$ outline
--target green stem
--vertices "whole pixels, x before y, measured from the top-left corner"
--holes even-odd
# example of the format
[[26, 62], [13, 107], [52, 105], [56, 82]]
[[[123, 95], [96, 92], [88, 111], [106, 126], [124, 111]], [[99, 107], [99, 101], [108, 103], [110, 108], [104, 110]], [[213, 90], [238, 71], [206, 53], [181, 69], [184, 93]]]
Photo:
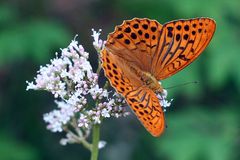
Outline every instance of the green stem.
[[98, 158], [98, 154], [99, 148], [98, 148], [100, 133], [100, 126], [99, 124], [95, 124], [93, 127], [92, 143], [91, 158], [91, 160], [97, 160]]
[[98, 57], [98, 67], [96, 72], [98, 76], [99, 76], [101, 69], [101, 61], [99, 55]]
[[[92, 139], [91, 154], [91, 160], [97, 160], [98, 158], [98, 154], [99, 150], [98, 146], [100, 137], [100, 125], [98, 124], [94, 124], [93, 126], [92, 135]], [[98, 67], [96, 72], [98, 76], [99, 76], [101, 69], [101, 64], [100, 55], [97, 56], [99, 56], [98, 59]], [[96, 104], [100, 103], [97, 100]], [[102, 51], [98, 51], [99, 54]]]

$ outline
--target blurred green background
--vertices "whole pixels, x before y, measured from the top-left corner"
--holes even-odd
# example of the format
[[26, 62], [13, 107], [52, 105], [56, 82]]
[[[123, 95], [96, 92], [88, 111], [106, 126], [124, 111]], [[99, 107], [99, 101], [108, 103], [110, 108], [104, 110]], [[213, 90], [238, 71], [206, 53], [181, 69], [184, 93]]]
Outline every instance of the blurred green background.
[[34, 91], [26, 91], [26, 80], [32, 80], [40, 66], [49, 62], [49, 59], [54, 57], [59, 48], [65, 48], [77, 33], [79, 36], [79, 40], [91, 54], [91, 63], [96, 66], [96, 53], [92, 46], [91, 28], [103, 29], [102, 39], [106, 39], [107, 34], [113, 30], [115, 25], [121, 24], [123, 20], [135, 17], [145, 17], [157, 20], [161, 23], [176, 19], [206, 16], [215, 19], [217, 24], [217, 30], [209, 46], [195, 62], [175, 76], [163, 81], [165, 87], [192, 81], [199, 80], [199, 84], [180, 87], [169, 90], [169, 96], [175, 99], [166, 114], [166, 119], [168, 126], [163, 136], [155, 138], [148, 134], [133, 114], [126, 118], [122, 118], [105, 121], [101, 131], [101, 138], [109, 143], [100, 152], [100, 159], [109, 160], [221, 160], [236, 160], [240, 159], [240, 60], [240, 11], [240, 0], [204, 0], [200, 1], [184, 0], [179, 1], [167, 0], [61, 0], [44, 0], [10, 0], [0, 2], [0, 160], [48, 160], [52, 159], [63, 160], [88, 160], [90, 154], [80, 145], [60, 146], [59, 141], [65, 134], [55, 134], [45, 129], [46, 125], [42, 119], [42, 114], [51, 111], [55, 106], [52, 95], [46, 92]]

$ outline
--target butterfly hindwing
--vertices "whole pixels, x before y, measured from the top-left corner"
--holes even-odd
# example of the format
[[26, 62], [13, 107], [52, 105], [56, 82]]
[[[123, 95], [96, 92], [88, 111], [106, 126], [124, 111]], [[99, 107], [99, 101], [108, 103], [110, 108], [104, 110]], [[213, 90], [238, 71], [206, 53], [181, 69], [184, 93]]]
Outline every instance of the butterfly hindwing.
[[145, 86], [144, 86], [137, 88], [129, 93], [126, 97], [127, 102], [143, 125], [152, 135], [156, 137], [161, 135], [163, 133], [165, 126], [164, 117], [163, 112], [158, 99], [153, 91]]
[[109, 80], [111, 84], [116, 90], [116, 91], [124, 96], [131, 90], [133, 90], [133, 87], [136, 86], [141, 86], [142, 84], [138, 77], [137, 76], [133, 74], [129, 74], [130, 71], [129, 68], [125, 67], [123, 61], [118, 57], [109, 52], [105, 49], [101, 52], [101, 55], [102, 65], [105, 74]]

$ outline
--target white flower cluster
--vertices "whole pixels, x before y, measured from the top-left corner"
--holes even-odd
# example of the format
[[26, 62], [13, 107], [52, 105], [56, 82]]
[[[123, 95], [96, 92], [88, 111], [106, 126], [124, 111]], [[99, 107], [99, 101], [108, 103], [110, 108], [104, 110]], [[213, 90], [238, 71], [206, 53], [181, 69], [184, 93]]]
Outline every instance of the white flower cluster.
[[72, 105], [65, 103], [67, 102], [61, 101], [55, 101], [59, 109], [57, 110], [53, 110], [52, 112], [44, 114], [43, 119], [44, 117], [44, 121], [48, 123], [47, 128], [52, 131], [55, 132], [62, 132], [63, 130], [63, 125], [66, 125], [70, 120], [73, 115], [74, 117], [74, 115], [76, 108]]
[[[85, 51], [82, 45], [78, 45], [78, 42], [74, 39], [67, 48], [62, 49], [60, 54], [56, 53], [56, 58], [52, 59], [50, 64], [45, 66], [41, 66], [35, 79], [35, 82], [28, 82], [27, 90], [31, 89], [38, 90], [45, 90], [50, 92], [59, 100], [55, 102], [59, 108], [49, 113], [44, 114], [44, 121], [48, 123], [47, 128], [53, 132], [61, 132], [65, 129], [67, 125], [71, 124], [74, 118], [77, 122], [77, 126], [85, 130], [90, 129], [93, 124], [100, 123], [105, 118], [126, 116], [129, 113], [125, 111], [125, 100], [118, 95], [109, 93], [107, 89], [101, 88], [98, 84], [98, 74], [93, 72], [92, 66], [88, 60], [89, 53]], [[100, 32], [93, 31], [93, 35], [94, 40], [93, 45], [99, 52], [103, 47], [105, 42], [99, 39]]]

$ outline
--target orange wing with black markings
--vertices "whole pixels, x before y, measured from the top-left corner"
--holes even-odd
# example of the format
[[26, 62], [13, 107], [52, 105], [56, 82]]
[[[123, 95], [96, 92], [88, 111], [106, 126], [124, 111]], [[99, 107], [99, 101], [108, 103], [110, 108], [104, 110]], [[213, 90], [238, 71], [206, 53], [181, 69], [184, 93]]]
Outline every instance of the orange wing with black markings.
[[214, 20], [207, 18], [197, 18], [193, 19], [172, 21], [162, 25], [155, 20], [151, 20], [146, 18], [133, 18], [135, 19], [125, 21], [120, 26], [116, 26], [115, 31], [109, 34], [105, 47], [101, 53], [102, 64], [105, 74], [117, 92], [118, 92], [124, 96], [129, 105], [147, 130], [154, 136], [160, 136], [164, 129], [164, 115], [158, 99], [155, 94], [153, 88], [151, 89], [150, 85], [146, 83], [146, 78], [142, 75], [151, 75], [150, 78], [154, 77], [156, 81], [164, 79], [176, 73], [184, 68], [196, 59], [208, 45], [214, 33], [216, 26]]
[[215, 31], [216, 26], [215, 21], [209, 18], [195, 18], [197, 19], [181, 20], [174, 21], [164, 24], [162, 29], [159, 44], [159, 48], [156, 55], [153, 57], [152, 74], [159, 80], [164, 79], [178, 72], [184, 68], [196, 59], [203, 51], [207, 46], [212, 38]]
[[144, 86], [137, 88], [129, 93], [126, 97], [126, 99], [128, 103], [146, 129], [155, 137], [160, 136], [163, 132], [165, 127], [164, 114], [161, 106], [160, 105], [159, 101], [154, 92], [148, 88]]
[[142, 70], [147, 72], [151, 72], [152, 64], [151, 65], [152, 58], [155, 53], [159, 43], [159, 39], [160, 33], [162, 29], [162, 25], [160, 24], [156, 21], [155, 20], [143, 19], [133, 18], [135, 19], [124, 21], [122, 25], [116, 27], [114, 32], [109, 34], [108, 39], [106, 45], [106, 49], [112, 53], [113, 54], [123, 58], [126, 62], [134, 64]]

